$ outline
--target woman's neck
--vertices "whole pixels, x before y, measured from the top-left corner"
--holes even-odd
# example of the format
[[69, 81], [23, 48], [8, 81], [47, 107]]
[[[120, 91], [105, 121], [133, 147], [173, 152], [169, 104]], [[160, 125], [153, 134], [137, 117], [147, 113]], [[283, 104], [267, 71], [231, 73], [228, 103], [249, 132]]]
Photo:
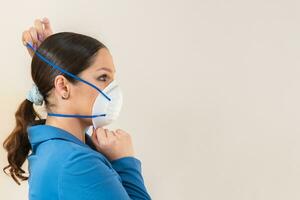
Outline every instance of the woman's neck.
[[80, 120], [76, 118], [67, 118], [55, 117], [47, 116], [47, 118], [45, 124], [48, 125], [54, 126], [62, 129], [68, 132], [76, 137], [84, 143], [85, 143], [85, 132], [88, 127], [80, 122]]

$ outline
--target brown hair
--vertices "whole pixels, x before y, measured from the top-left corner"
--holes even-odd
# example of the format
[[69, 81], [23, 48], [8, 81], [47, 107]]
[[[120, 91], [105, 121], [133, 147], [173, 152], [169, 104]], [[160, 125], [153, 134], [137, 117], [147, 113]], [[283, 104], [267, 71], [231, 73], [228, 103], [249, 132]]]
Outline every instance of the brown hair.
[[[75, 75], [77, 75], [89, 67], [93, 62], [97, 52], [101, 49], [106, 47], [103, 43], [91, 37], [77, 33], [67, 32], [60, 32], [52, 35], [45, 39], [36, 51], [55, 64]], [[29, 178], [23, 175], [25, 172], [21, 167], [27, 158], [31, 149], [31, 145], [29, 141], [27, 130], [28, 126], [40, 124], [45, 124], [45, 119], [40, 118], [42, 117], [35, 111], [32, 101], [25, 99], [18, 108], [15, 114], [16, 126], [3, 143], [3, 146], [7, 152], [8, 165], [3, 168], [4, 173], [11, 176], [16, 183], [20, 185], [19, 179], [23, 181]], [[31, 75], [33, 80], [44, 99], [45, 105], [46, 107], [51, 106], [47, 99], [51, 90], [54, 86], [54, 80], [57, 75], [63, 74], [71, 83], [76, 84], [78, 81], [56, 69], [53, 68], [42, 60], [35, 54], [32, 59], [31, 66]]]

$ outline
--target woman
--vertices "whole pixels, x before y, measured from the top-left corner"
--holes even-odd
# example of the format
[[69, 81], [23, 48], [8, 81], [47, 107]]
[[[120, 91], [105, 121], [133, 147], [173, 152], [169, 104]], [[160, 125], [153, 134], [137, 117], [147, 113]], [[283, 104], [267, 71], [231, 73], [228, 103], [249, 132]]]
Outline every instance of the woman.
[[[118, 86], [115, 80], [116, 71], [109, 51], [106, 46], [94, 38], [80, 34], [68, 32], [53, 34], [48, 18], [41, 20], [35, 20], [35, 26], [24, 32], [22, 39], [32, 57], [31, 74], [35, 85], [31, 89], [15, 114], [16, 120], [16, 126], [4, 142], [4, 147], [7, 151], [9, 165], [4, 168], [4, 172], [10, 175], [19, 184], [19, 180], [29, 180], [29, 200], [61, 199], [65, 200], [72, 199], [88, 200], [109, 199], [151, 199], [145, 187], [141, 171], [141, 161], [134, 157], [134, 152], [130, 136], [127, 132], [119, 129], [115, 131], [102, 128], [117, 118], [122, 102], [122, 97]], [[48, 114], [46, 119], [42, 119], [40, 115], [35, 111], [33, 105], [44, 105]], [[27, 157], [28, 160], [29, 177], [24, 176], [25, 171], [21, 168]], [[85, 131], [93, 124], [93, 133], [91, 137]]]

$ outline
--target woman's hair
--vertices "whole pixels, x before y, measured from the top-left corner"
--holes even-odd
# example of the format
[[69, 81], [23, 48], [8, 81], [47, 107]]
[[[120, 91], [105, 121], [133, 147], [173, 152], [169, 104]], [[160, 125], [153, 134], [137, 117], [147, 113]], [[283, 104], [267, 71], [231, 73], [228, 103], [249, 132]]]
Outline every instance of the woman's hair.
[[[104, 44], [93, 38], [85, 35], [69, 32], [59, 32], [61, 33], [54, 34], [46, 38], [38, 48], [36, 51], [43, 55], [46, 58], [56, 65], [75, 75], [77, 75], [89, 67], [94, 61], [96, 55], [99, 50], [106, 47]], [[20, 185], [19, 178], [23, 181], [28, 179], [28, 177], [24, 176], [25, 171], [21, 168], [28, 156], [31, 149], [31, 145], [28, 138], [27, 127], [30, 126], [40, 124], [45, 124], [45, 119], [42, 119], [40, 115], [36, 112], [31, 101], [25, 99], [18, 108], [15, 114], [16, 122], [15, 127], [5, 140], [3, 146], [8, 153], [7, 157], [9, 165], [3, 168], [4, 173], [11, 176], [18, 185]], [[53, 68], [42, 60], [36, 55], [34, 53], [31, 64], [31, 74], [33, 81], [44, 98], [45, 106], [48, 107], [50, 102], [46, 101], [50, 91], [54, 86], [54, 78], [58, 75], [63, 73], [58, 70]], [[76, 84], [78, 81], [67, 75], [63, 74], [71, 83]], [[5, 172], [9, 169], [9, 173]]]

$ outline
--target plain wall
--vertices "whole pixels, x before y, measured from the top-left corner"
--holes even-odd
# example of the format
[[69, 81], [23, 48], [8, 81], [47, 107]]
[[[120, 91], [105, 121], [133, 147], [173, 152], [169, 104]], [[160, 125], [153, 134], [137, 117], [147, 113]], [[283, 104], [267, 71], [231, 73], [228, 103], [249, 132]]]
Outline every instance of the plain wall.
[[[162, 200], [198, 199], [213, 200], [293, 200], [300, 199], [300, 128], [299, 124], [300, 118], [300, 59], [299, 55], [300, 39], [300, 3], [296, 0], [263, 0], [233, 1], [199, 0], [105, 1], [101, 0], [77, 1], [66, 0], [1, 1], [0, 15], [1, 35], [0, 53], [1, 57], [1, 98], [0, 111], [1, 131], [0, 138], [1, 144], [15, 125], [14, 114], [19, 104], [25, 97], [32, 84], [30, 73], [30, 58], [21, 41], [21, 33], [33, 24], [34, 19], [46, 16], [50, 19], [55, 32], [70, 31], [86, 34], [97, 38], [108, 46], [113, 56], [124, 97], [124, 106], [119, 120], [110, 128], [122, 128], [131, 133], [138, 157], [142, 162], [142, 170], [147, 188], [153, 199]], [[28, 183], [23, 181], [20, 187], [9, 177], [0, 172], [0, 199], [22, 200], [28, 199]], [[0, 163], [1, 169], [7, 164], [5, 151], [0, 147]], [[23, 168], [27, 170], [27, 161]]]

